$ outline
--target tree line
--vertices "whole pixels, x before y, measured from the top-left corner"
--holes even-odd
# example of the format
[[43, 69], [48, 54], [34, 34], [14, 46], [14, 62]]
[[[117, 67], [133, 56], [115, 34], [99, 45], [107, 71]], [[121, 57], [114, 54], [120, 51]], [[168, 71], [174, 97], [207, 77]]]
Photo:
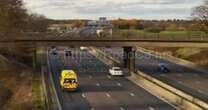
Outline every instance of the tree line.
[[149, 32], [153, 32], [157, 33], [163, 31], [202, 31], [208, 33], [208, 0], [204, 0], [204, 4], [201, 5], [194, 8], [193, 8], [191, 16], [191, 19], [187, 20], [174, 19], [172, 20], [140, 20], [134, 19], [128, 20], [123, 19], [113, 20], [112, 23], [114, 24], [114, 28], [119, 29], [133, 29], [144, 30]]
[[0, 5], [0, 35], [5, 37], [5, 36], [9, 37], [14, 37], [12, 34], [16, 35], [16, 33], [27, 32], [34, 32], [38, 31], [41, 32], [46, 31], [48, 24], [51, 21], [42, 15], [37, 14], [33, 13], [29, 13], [26, 8], [25, 8], [22, 0], [1, 0]]
[[[1, 0], [0, 3], [0, 39], [9, 38], [21, 37], [21, 33], [26, 32], [45, 32], [51, 20], [41, 15], [34, 13], [29, 13], [27, 9], [26, 9], [22, 0]], [[10, 58], [10, 57], [15, 58], [20, 61], [24, 62], [27, 60], [31, 60], [32, 59], [28, 52], [30, 52], [32, 49], [29, 47], [27, 47], [20, 45], [13, 44], [8, 47], [0, 47], [0, 54], [2, 54]]]

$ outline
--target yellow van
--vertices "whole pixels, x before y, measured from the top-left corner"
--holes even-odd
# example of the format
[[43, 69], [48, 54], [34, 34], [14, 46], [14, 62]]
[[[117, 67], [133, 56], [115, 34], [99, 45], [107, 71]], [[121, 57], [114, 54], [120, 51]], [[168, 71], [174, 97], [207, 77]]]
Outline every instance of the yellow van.
[[61, 73], [60, 83], [62, 90], [72, 91], [76, 91], [78, 88], [78, 84], [79, 86], [78, 81], [77, 74], [72, 70], [63, 70]]

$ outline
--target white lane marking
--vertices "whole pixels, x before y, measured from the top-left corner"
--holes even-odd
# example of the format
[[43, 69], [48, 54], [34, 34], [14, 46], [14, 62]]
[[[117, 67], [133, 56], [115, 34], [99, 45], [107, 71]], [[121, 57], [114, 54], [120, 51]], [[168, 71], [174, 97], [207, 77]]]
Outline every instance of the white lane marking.
[[177, 74], [178, 77], [182, 77], [182, 74]]
[[83, 92], [82, 97], [85, 98], [86, 98], [86, 96]]
[[156, 110], [154, 108], [150, 107], [149, 106], [149, 110]]
[[89, 79], [92, 79], [92, 76], [90, 74]]
[[95, 85], [99, 87], [101, 85], [99, 83], [95, 83], [97, 84]]
[[199, 90], [197, 91], [205, 95], [208, 95], [205, 91]]
[[110, 98], [111, 97], [109, 93], [106, 93], [106, 96]]
[[110, 79], [113, 78], [109, 75], [106, 76]]
[[134, 93], [130, 93], [130, 96], [134, 97], [136, 95]]
[[121, 83], [120, 84], [118, 81], [117, 86], [121, 87], [122, 86]]
[[165, 77], [166, 75], [165, 74], [161, 74], [159, 75]]
[[182, 81], [178, 81], [178, 83], [183, 84], [183, 82]]
[[183, 71], [182, 68], [178, 68], [179, 71]]
[[198, 89], [197, 91], [201, 93], [202, 93], [204, 92]]
[[196, 81], [197, 85], [198, 84], [202, 83], [200, 81]]
[[122, 107], [120, 107], [120, 110], [126, 110]]
[[137, 85], [145, 90], [149, 93], [160, 99], [173, 107], [178, 110], [181, 110], [179, 108], [168, 101], [162, 97], [154, 94], [145, 88], [144, 86], [140, 85], [137, 84]]
[[198, 74], [194, 74], [195, 78], [196, 77], [200, 76]]

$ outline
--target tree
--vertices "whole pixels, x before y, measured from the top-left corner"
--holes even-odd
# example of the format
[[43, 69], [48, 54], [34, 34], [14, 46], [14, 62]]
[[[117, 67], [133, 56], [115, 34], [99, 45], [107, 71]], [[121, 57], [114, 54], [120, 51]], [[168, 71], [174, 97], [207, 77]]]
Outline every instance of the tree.
[[43, 15], [35, 14], [32, 14], [28, 15], [28, 16], [26, 20], [27, 24], [26, 28], [27, 26], [27, 30], [25, 31], [34, 32], [43, 32], [47, 31], [47, 29], [51, 21], [44, 16]]
[[8, 36], [12, 33], [15, 33], [23, 31], [25, 28], [25, 19], [27, 15], [26, 9], [23, 6], [22, 0], [1, 0], [0, 5], [0, 34], [4, 36]]
[[138, 26], [142, 26], [139, 24], [141, 24], [139, 20], [133, 19], [127, 20], [123, 19], [119, 19], [117, 20], [113, 20], [112, 22], [115, 27], [119, 29], [137, 29], [140, 27]]
[[75, 22], [74, 20], [73, 27], [80, 28], [86, 26], [87, 22], [86, 24], [86, 21], [82, 20], [76, 20]]
[[193, 9], [192, 16], [193, 16], [195, 20], [199, 21], [201, 23], [201, 27], [204, 31], [208, 32], [208, 28], [207, 30], [208, 26], [208, 0], [205, 0], [203, 5], [196, 7]]

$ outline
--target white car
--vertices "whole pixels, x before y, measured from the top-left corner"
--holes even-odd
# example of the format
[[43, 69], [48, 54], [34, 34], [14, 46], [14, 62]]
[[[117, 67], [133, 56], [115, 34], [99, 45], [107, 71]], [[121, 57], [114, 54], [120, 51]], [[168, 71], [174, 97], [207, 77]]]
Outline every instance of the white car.
[[123, 72], [120, 67], [111, 67], [113, 68], [109, 69], [109, 73], [114, 76], [122, 76], [123, 74]]
[[80, 50], [84, 51], [89, 49], [87, 48], [89, 47], [80, 47]]

